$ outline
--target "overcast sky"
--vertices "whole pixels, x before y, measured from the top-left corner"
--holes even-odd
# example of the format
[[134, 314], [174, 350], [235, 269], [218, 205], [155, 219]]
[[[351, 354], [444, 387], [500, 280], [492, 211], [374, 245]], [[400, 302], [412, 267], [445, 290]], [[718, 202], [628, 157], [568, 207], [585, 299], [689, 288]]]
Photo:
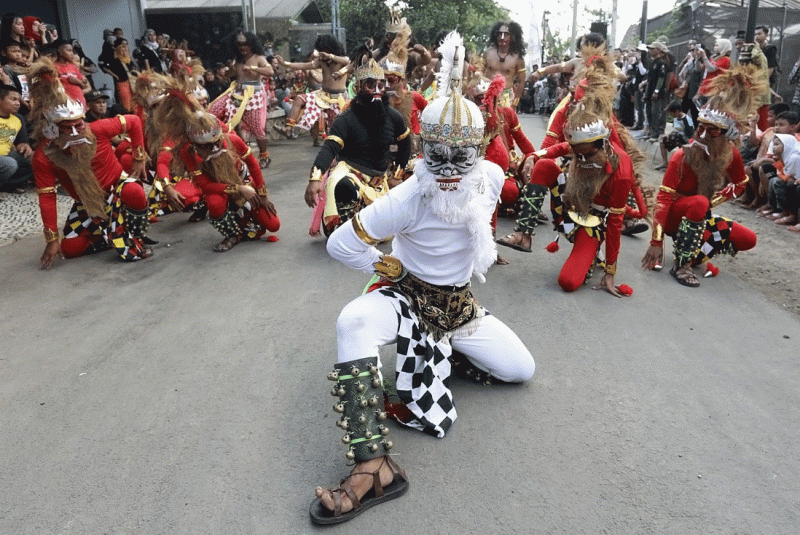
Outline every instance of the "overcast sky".
[[[522, 25], [526, 41], [530, 30], [530, 20], [535, 21], [537, 29], [541, 26], [542, 14], [545, 8], [550, 12], [548, 24], [555, 35], [556, 31], [565, 37], [571, 37], [572, 14], [573, 13], [572, 2], [562, 1], [547, 3], [537, 0], [494, 0], [499, 4], [509, 9], [514, 19]], [[617, 32], [615, 45], [621, 40], [630, 25], [637, 23], [641, 17], [643, 0], [617, 0]], [[584, 11], [584, 6], [594, 9], [603, 9], [610, 13], [612, 6], [612, 0], [579, 0], [578, 13], [578, 36], [582, 33], [581, 28], [588, 30], [592, 17]], [[674, 5], [674, 0], [648, 0], [648, 18], [652, 18], [671, 10]]]

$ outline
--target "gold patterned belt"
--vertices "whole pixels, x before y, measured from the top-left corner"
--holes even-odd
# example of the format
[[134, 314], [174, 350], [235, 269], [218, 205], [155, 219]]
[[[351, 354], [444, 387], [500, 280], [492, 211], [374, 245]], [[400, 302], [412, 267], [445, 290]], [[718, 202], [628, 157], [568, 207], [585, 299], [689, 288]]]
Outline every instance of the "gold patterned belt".
[[454, 330], [464, 325], [476, 317], [478, 310], [478, 305], [473, 295], [469, 284], [462, 286], [439, 286], [428, 283], [409, 273], [404, 278], [395, 283], [396, 287], [406, 295], [424, 327], [428, 333], [438, 340], [446, 333]]

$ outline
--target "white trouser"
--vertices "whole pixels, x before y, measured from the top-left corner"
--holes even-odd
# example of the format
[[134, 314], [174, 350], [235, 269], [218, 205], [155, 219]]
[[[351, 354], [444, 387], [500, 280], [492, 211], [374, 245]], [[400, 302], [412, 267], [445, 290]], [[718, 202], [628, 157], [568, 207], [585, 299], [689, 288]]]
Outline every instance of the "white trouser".
[[[533, 357], [516, 334], [500, 320], [493, 316], [488, 315], [473, 321], [479, 321], [479, 326], [467, 336], [455, 334], [450, 341], [453, 349], [463, 354], [478, 368], [505, 382], [521, 382], [529, 380], [534, 375], [535, 365]], [[378, 356], [379, 347], [397, 342], [398, 318], [391, 299], [374, 291], [354, 299], [342, 310], [337, 321], [338, 363]], [[469, 331], [463, 327], [458, 331]]]

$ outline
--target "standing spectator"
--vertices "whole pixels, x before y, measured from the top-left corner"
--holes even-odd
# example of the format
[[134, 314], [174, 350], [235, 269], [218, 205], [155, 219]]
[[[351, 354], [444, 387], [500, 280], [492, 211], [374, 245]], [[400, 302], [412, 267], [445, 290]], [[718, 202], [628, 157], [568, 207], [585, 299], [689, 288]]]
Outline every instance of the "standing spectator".
[[132, 98], [130, 82], [130, 77], [138, 75], [131, 58], [127, 40], [124, 38], [117, 38], [114, 42], [114, 56], [109, 63], [109, 70], [115, 82], [116, 92], [118, 96], [117, 102], [129, 113], [132, 108]]
[[706, 73], [699, 90], [701, 95], [706, 95], [709, 90], [709, 85], [712, 80], [730, 68], [730, 57], [732, 46], [730, 40], [726, 39], [717, 39], [714, 48], [713, 64], [706, 55], [705, 51], [701, 49], [698, 54], [698, 59], [705, 67]]
[[769, 82], [771, 87], [776, 88], [778, 77], [779, 72], [777, 60], [777, 49], [775, 45], [769, 44], [769, 37], [770, 31], [768, 27], [764, 25], [760, 25], [755, 28], [755, 40], [765, 57], [767, 62], [767, 67], [769, 74]]
[[791, 102], [792, 110], [796, 113], [800, 114], [800, 58], [798, 58], [789, 75], [789, 84], [796, 86], [793, 97]]
[[690, 40], [688, 46], [689, 50], [680, 70], [679, 77], [685, 87], [685, 92], [681, 102], [683, 111], [688, 112], [691, 116], [694, 124], [697, 124], [698, 109], [695, 103], [694, 98], [698, 92], [705, 74], [705, 64], [699, 59], [701, 54], [704, 54], [703, 50], [695, 40]]
[[86, 109], [86, 102], [83, 93], [91, 89], [89, 82], [83, 75], [75, 62], [75, 57], [73, 53], [72, 45], [66, 41], [60, 41], [56, 43], [57, 56], [55, 61], [55, 65], [58, 70], [61, 83], [70, 99], [80, 102]]
[[635, 85], [634, 103], [636, 115], [636, 122], [632, 130], [643, 130], [645, 127], [645, 122], [646, 116], [644, 102], [644, 87], [648, 70], [650, 64], [648, 50], [645, 44], [641, 43], [636, 47], [637, 55], [635, 63], [634, 81]]
[[667, 46], [659, 41], [655, 41], [646, 47], [652, 61], [647, 76], [647, 88], [645, 94], [645, 105], [649, 123], [649, 136], [651, 141], [657, 141], [664, 132], [666, 124], [665, 111], [668, 95], [666, 84], [667, 70], [666, 56], [668, 51]]
[[28, 142], [27, 131], [24, 120], [18, 113], [20, 106], [21, 95], [16, 87], [0, 83], [0, 190], [24, 193], [26, 184], [32, 176], [32, 172], [30, 160], [33, 152]]
[[207, 76], [210, 72], [211, 77], [206, 79], [205, 87], [208, 93], [210, 102], [212, 102], [227, 89], [229, 82], [226, 76], [227, 68], [224, 63], [216, 63], [211, 71], [206, 71]]
[[98, 58], [98, 65], [101, 70], [113, 78], [114, 75], [110, 68], [110, 64], [114, 57], [114, 49], [113, 44], [115, 39], [113, 36], [113, 32], [109, 29], [103, 29], [103, 41], [101, 54]]
[[157, 73], [161, 73], [165, 72], [165, 67], [162, 63], [159, 53], [159, 45], [156, 33], [153, 29], [148, 29], [143, 37], [139, 48], [140, 54], [140, 59], [139, 66], [141, 70], [145, 70], [149, 69]]

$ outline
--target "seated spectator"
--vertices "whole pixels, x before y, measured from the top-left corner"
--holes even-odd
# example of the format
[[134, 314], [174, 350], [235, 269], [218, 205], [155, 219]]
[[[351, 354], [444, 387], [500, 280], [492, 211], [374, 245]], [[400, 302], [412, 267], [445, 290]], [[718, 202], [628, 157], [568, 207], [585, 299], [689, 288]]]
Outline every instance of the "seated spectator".
[[666, 169], [668, 160], [668, 153], [672, 150], [688, 143], [694, 132], [694, 125], [691, 116], [683, 111], [681, 101], [672, 101], [667, 108], [667, 113], [673, 120], [673, 128], [670, 134], [661, 136], [659, 140], [660, 148], [663, 164], [655, 169], [662, 170]]
[[23, 54], [22, 59], [22, 63], [27, 66], [33, 62], [34, 54], [34, 50], [27, 45], [25, 35], [25, 28], [23, 18], [12, 13], [5, 13], [2, 18], [2, 26], [0, 26], [0, 46], [6, 46], [9, 44], [14, 43], [18, 45]]
[[24, 61], [24, 53], [22, 48], [17, 42], [11, 41], [4, 45], [5, 47], [0, 54], [3, 57], [4, 65], [1, 72], [5, 75], [2, 78], [3, 83], [15, 86], [21, 94], [21, 105], [19, 113], [24, 117], [26, 117], [30, 108], [28, 79], [27, 78], [27, 65]]
[[[771, 152], [774, 160], [773, 171], [768, 174], [768, 202], [767, 207], [761, 214], [781, 225], [790, 225], [797, 224], [797, 210], [787, 206], [786, 197], [787, 187], [791, 184], [795, 184], [796, 178], [800, 176], [800, 145], [793, 134], [776, 134], [773, 139]], [[796, 130], [798, 118], [794, 112], [783, 112], [777, 121], [788, 121]]]
[[[775, 133], [791, 133], [791, 128], [788, 122], [784, 121], [777, 123], [777, 115], [790, 109], [786, 103], [775, 103], [770, 106], [767, 115], [767, 121], [769, 128], [762, 132], [758, 129], [756, 125], [759, 118], [751, 119], [750, 142], [753, 146], [758, 145], [759, 149], [755, 160], [745, 166], [745, 171], [749, 179], [747, 186], [743, 203], [747, 209], [755, 210], [764, 208], [767, 201], [767, 183], [766, 174], [761, 170], [761, 166], [772, 166], [772, 160], [767, 154], [770, 144]], [[765, 171], [772, 172], [769, 167]]]
[[18, 114], [21, 98], [21, 94], [16, 87], [0, 83], [0, 190], [21, 193], [25, 193], [25, 187], [32, 176], [31, 159], [33, 152], [28, 142], [27, 131], [23, 118]]
[[111, 98], [101, 91], [94, 90], [85, 94], [87, 109], [84, 121], [90, 123], [100, 119], [108, 118], [125, 113], [125, 110], [120, 105], [115, 104], [109, 108], [107, 101]]
[[226, 76], [227, 68], [224, 63], [216, 63], [211, 70], [206, 72], [205, 84], [204, 86], [208, 93], [210, 102], [212, 102], [229, 87], [230, 82]]

